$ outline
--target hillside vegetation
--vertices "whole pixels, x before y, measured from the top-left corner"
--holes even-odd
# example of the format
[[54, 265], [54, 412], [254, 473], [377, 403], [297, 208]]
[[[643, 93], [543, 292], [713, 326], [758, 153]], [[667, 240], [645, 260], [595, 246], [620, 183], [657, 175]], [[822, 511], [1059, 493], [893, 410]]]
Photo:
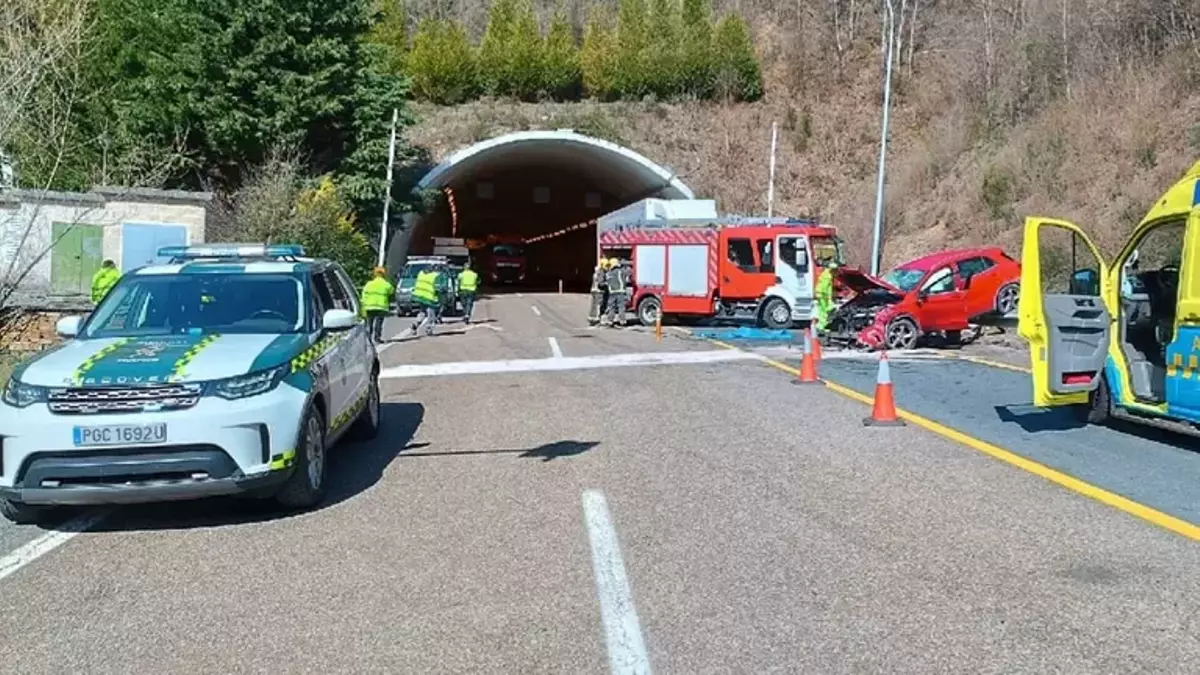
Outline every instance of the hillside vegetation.
[[[1032, 213], [1068, 218], [1095, 232], [1102, 247], [1112, 250], [1160, 193], [1200, 155], [1200, 0], [893, 0], [897, 26], [891, 141], [887, 172], [885, 265], [939, 246], [997, 242], [1018, 253], [1021, 218]], [[743, 0], [715, 4], [715, 16], [737, 10], [747, 19], [763, 72], [765, 95], [757, 102], [646, 99], [626, 102], [528, 103], [491, 99], [454, 107], [419, 104], [410, 140], [437, 155], [508, 130], [570, 127], [628, 145], [675, 170], [700, 195], [715, 197], [724, 211], [765, 213], [771, 122], [780, 123], [775, 209], [777, 214], [818, 215], [842, 227], [857, 261], [866, 263], [874, 204], [881, 107], [884, 2], [853, 0]], [[488, 8], [480, 2], [410, 2], [406, 7], [411, 22], [429, 14], [457, 21], [467, 35], [484, 35]], [[597, 6], [618, 10], [615, 0], [534, 3], [543, 27], [556, 15], [575, 17], [577, 29]]]

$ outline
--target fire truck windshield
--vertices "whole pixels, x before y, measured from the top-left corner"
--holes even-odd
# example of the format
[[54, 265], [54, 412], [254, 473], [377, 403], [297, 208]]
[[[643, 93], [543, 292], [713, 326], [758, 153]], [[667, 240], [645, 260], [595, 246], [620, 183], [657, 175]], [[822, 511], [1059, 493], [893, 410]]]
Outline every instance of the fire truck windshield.
[[507, 244], [498, 244], [493, 247], [492, 251], [494, 256], [511, 257], [519, 257], [523, 256], [523, 249], [519, 246]]
[[835, 262], [843, 266], [845, 263], [841, 239], [835, 235], [812, 236], [811, 242], [813, 253], [818, 265], [824, 267], [830, 262]]

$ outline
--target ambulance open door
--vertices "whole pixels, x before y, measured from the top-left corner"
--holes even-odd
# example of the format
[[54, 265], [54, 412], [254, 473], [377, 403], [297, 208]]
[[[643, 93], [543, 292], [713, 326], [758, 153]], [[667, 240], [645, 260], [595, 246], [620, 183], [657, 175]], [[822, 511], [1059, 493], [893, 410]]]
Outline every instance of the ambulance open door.
[[1018, 332], [1030, 345], [1033, 376], [1033, 403], [1040, 407], [1087, 403], [1089, 393], [1097, 387], [1107, 358], [1112, 318], [1103, 300], [1101, 287], [1109, 283], [1107, 266], [1096, 248], [1079, 227], [1069, 222], [1042, 218], [1026, 218], [1024, 229]]

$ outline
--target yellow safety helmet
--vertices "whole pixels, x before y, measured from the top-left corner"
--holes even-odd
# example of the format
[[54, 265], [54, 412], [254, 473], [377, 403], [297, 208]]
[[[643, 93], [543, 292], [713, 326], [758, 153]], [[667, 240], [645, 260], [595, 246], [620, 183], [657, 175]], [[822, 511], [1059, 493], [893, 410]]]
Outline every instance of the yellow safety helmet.
[[610, 257], [607, 262], [610, 268], [617, 267], [620, 263], [618, 259], [614, 257]]

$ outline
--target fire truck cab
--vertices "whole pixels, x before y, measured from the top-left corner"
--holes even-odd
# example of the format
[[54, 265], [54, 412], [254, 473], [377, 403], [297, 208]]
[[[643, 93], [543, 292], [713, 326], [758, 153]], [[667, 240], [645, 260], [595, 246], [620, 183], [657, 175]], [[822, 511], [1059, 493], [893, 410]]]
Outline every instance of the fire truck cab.
[[630, 306], [643, 324], [652, 325], [662, 316], [746, 320], [771, 328], [785, 328], [811, 321], [815, 309], [814, 290], [820, 263], [841, 259], [841, 245], [834, 229], [810, 222], [782, 219], [739, 219], [728, 224], [709, 221], [689, 222], [669, 220], [615, 227], [599, 234], [599, 254], [632, 261], [634, 285]]

